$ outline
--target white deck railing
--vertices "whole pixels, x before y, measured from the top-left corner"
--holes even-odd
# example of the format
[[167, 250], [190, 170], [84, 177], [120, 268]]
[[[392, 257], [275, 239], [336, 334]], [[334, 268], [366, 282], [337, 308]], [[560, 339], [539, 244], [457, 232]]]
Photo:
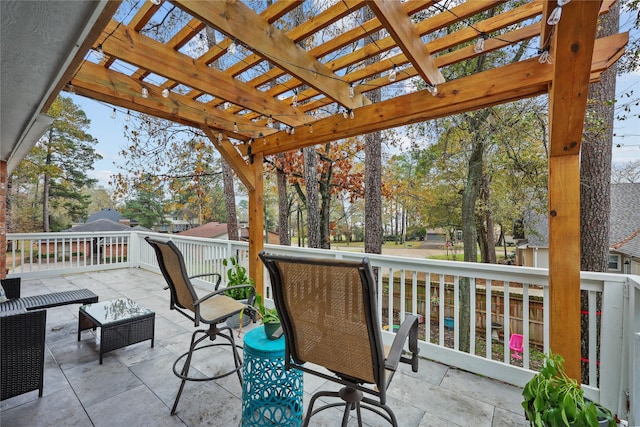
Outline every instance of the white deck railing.
[[[391, 341], [393, 334], [389, 331], [409, 313], [420, 315], [424, 322], [421, 326], [421, 354], [430, 359], [522, 387], [532, 376], [540, 355], [535, 349], [547, 353], [549, 349], [549, 303], [548, 270], [522, 267], [420, 259], [366, 254], [377, 271], [379, 317], [385, 338]], [[246, 265], [249, 244], [243, 242], [197, 238], [131, 231], [132, 232], [8, 234], [7, 266], [10, 276], [30, 277], [71, 273], [75, 271], [136, 267], [159, 271], [153, 249], [142, 239], [148, 234], [172, 239], [183, 253], [188, 271], [192, 274], [215, 271], [224, 273], [222, 260], [236, 255]], [[640, 277], [616, 274], [581, 272], [581, 289], [587, 296], [589, 309], [585, 314], [588, 325], [582, 336], [588, 337], [587, 378], [584, 388], [588, 397], [605, 405], [624, 417], [640, 421]], [[362, 259], [363, 253], [267, 245], [264, 249], [272, 253], [356, 260]], [[467, 283], [476, 292], [470, 292], [470, 326], [469, 352], [463, 352], [459, 329], [461, 283]], [[524, 349], [521, 362], [512, 357], [508, 339], [514, 331], [524, 336]], [[271, 296], [267, 273], [265, 287], [267, 297]], [[453, 323], [453, 329], [445, 328], [445, 318]], [[502, 335], [497, 341], [490, 338], [496, 333]], [[628, 403], [632, 407], [629, 415], [626, 409]]]

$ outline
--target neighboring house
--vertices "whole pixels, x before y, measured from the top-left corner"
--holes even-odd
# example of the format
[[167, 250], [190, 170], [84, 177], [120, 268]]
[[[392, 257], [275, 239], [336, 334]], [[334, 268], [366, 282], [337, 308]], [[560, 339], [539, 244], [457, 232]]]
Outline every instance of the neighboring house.
[[[184, 236], [207, 238], [222, 239], [228, 239], [227, 227], [227, 223], [211, 222], [176, 234]], [[249, 229], [245, 227], [239, 229], [239, 236], [241, 241], [248, 241], [249, 237]], [[273, 244], [279, 244], [279, 233], [269, 232], [268, 235], [268, 243]]]
[[179, 233], [183, 231], [191, 229], [193, 226], [192, 222], [183, 219], [182, 214], [176, 214], [171, 217], [165, 217], [163, 223], [157, 224], [152, 227], [154, 231], [162, 233]]
[[90, 223], [99, 219], [106, 219], [110, 220], [114, 222], [119, 222], [122, 218], [122, 214], [118, 211], [114, 209], [110, 208], [105, 208], [101, 210], [90, 215], [85, 223]]
[[[610, 232], [609, 245], [609, 272], [614, 272], [632, 274], [640, 274], [640, 183], [611, 184]], [[548, 220], [546, 216], [529, 212], [525, 217], [524, 224], [526, 239], [519, 241], [517, 245], [517, 265], [547, 268], [549, 256], [548, 247]]]
[[228, 239], [227, 228], [227, 223], [210, 222], [203, 225], [189, 229], [189, 230], [182, 231], [176, 234], [184, 236], [199, 237], [205, 238], [224, 239]]

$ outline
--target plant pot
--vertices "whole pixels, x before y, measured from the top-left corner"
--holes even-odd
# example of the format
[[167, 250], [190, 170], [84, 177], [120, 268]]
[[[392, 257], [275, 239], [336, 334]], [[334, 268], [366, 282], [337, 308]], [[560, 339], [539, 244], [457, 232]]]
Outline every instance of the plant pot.
[[270, 322], [268, 323], [264, 323], [264, 328], [265, 334], [268, 339], [273, 340], [280, 338], [283, 335], [279, 334], [278, 333], [278, 337], [273, 335], [279, 330], [281, 326], [281, 322]]
[[454, 318], [452, 317], [444, 317], [444, 327], [447, 329], [454, 329]]

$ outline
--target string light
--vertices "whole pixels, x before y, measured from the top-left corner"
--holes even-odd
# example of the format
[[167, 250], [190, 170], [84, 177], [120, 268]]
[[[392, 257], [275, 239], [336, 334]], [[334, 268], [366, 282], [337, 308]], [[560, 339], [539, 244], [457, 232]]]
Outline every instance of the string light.
[[273, 127], [273, 119], [271, 115], [269, 115], [269, 117], [267, 121], [267, 126], [271, 128]]
[[102, 48], [102, 44], [100, 44], [94, 52], [94, 54], [96, 58], [99, 62], [101, 62], [105, 59], [105, 55]]
[[349, 88], [349, 96], [351, 99], [354, 98], [355, 95], [355, 91], [352, 83], [350, 83]]
[[390, 70], [388, 75], [388, 79], [390, 82], [394, 82], [396, 80], [397, 74], [396, 65], [394, 64], [392, 69]]
[[116, 117], [116, 110], [114, 107], [110, 116], [113, 119], [117, 118]]
[[69, 83], [67, 86], [67, 91], [68, 89], [69, 93], [75, 93], [75, 89], [73, 84]]
[[164, 98], [168, 98], [169, 96], [169, 90], [168, 88], [164, 88], [162, 91], [162, 97]]
[[297, 92], [294, 92], [294, 96], [292, 98], [292, 104], [291, 102], [292, 107], [297, 107], [298, 105], [298, 97]]
[[549, 16], [548, 21], [547, 19], [547, 24], [553, 26], [558, 24], [561, 18], [562, 11], [562, 7], [567, 4], [571, 0], [558, 0], [557, 5]]
[[313, 128], [312, 124], [309, 124], [309, 133], [312, 134], [313, 132]]
[[435, 85], [427, 85], [427, 89], [432, 95], [433, 96], [437, 96], [438, 92], [437, 86]]
[[147, 89], [146, 85], [143, 85], [141, 90], [141, 94], [143, 98], [148, 98], [149, 94], [148, 87]]
[[160, 5], [162, 1], [163, 0], [150, 0], [152, 4], [156, 5]]
[[131, 117], [130, 112], [131, 111], [127, 110], [127, 113], [125, 117], [125, 121], [129, 122]]
[[295, 134], [295, 128], [293, 127], [290, 128], [290, 133], [291, 135]]
[[234, 122], [233, 128], [234, 130], [234, 132], [238, 132], [238, 127], [237, 122]]
[[237, 46], [235, 38], [229, 45], [227, 49], [228, 53], [232, 55], [234, 55], [236, 54]]
[[346, 109], [343, 111], [343, 115], [344, 119], [347, 119], [348, 117], [348, 112]]
[[481, 53], [484, 51], [485, 45], [486, 34], [483, 31], [478, 39], [474, 47], [474, 52], [477, 53]]
[[286, 126], [285, 131], [287, 134], [290, 134], [290, 129], [291, 128], [287, 127]]
[[548, 64], [552, 64], [552, 60], [549, 51], [549, 49], [548, 48], [541, 51], [540, 50], [540, 55], [538, 59], [538, 62], [542, 64], [546, 63]]
[[217, 138], [218, 142], [222, 142], [223, 137], [222, 132], [219, 132], [218, 136]]

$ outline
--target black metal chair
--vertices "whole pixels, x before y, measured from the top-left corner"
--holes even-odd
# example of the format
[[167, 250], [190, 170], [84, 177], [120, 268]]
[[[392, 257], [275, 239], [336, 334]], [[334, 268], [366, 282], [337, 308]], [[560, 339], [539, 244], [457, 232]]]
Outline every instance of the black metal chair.
[[[198, 329], [193, 333], [189, 350], [183, 354], [174, 362], [173, 369], [174, 374], [182, 381], [170, 414], [174, 415], [186, 381], [206, 381], [218, 379], [236, 373], [242, 384], [242, 378], [240, 370], [242, 366], [242, 360], [238, 351], [239, 346], [235, 343], [233, 330], [229, 327], [222, 324], [230, 317], [243, 311], [246, 305], [225, 295], [225, 288], [220, 289], [201, 297], [198, 296], [191, 282], [192, 278], [212, 275], [217, 277], [216, 290], [222, 277], [217, 273], [205, 274], [188, 277], [182, 253], [172, 241], [163, 241], [146, 237], [145, 239], [155, 250], [160, 269], [168, 285], [171, 295], [170, 308], [177, 311], [194, 322], [194, 326], [198, 327], [200, 323], [209, 324], [209, 329]], [[208, 347], [226, 345], [231, 346], [234, 360], [234, 368], [225, 372], [211, 376], [202, 377], [188, 376], [192, 358], [194, 352]], [[213, 342], [218, 336], [229, 341], [198, 346], [203, 341], [208, 338]], [[248, 301], [252, 303], [255, 296], [255, 288], [251, 285], [245, 285], [254, 289]], [[181, 369], [177, 368], [182, 359], [186, 359]], [[198, 338], [199, 333], [203, 335]]]
[[[319, 390], [311, 398], [303, 425], [307, 426], [311, 417], [319, 412], [332, 407], [345, 406], [341, 425], [346, 427], [352, 409], [356, 411], [359, 425], [362, 425], [361, 409], [367, 409], [379, 415], [396, 427], [397, 420], [391, 408], [386, 404], [388, 387], [400, 362], [410, 363], [414, 372], [418, 371], [418, 317], [409, 314], [402, 323], [386, 356], [376, 306], [376, 289], [373, 271], [367, 257], [360, 262], [273, 255], [261, 252], [260, 256], [269, 271], [275, 304], [279, 314], [286, 339], [285, 352], [285, 364], [287, 369], [294, 368], [342, 384], [343, 388], [337, 392]], [[341, 402], [326, 404], [314, 410], [314, 404], [319, 397], [339, 397]], [[406, 355], [403, 350], [407, 341], [410, 355]], [[317, 366], [324, 367], [335, 375], [328, 374]]]

